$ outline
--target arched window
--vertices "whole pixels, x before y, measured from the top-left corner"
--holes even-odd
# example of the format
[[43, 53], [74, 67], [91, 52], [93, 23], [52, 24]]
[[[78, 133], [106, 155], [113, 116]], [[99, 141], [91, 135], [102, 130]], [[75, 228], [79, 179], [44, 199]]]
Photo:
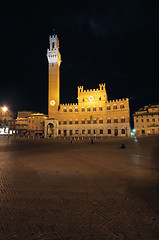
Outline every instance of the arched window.
[[121, 134], [125, 134], [125, 129], [122, 129], [121, 132]]
[[107, 120], [107, 123], [111, 123], [111, 119], [109, 117]]
[[118, 123], [118, 119], [116, 117], [114, 120], [114, 123]]
[[100, 134], [103, 134], [103, 129], [100, 129]]
[[111, 134], [111, 129], [108, 129], [108, 134]]
[[121, 104], [120, 107], [120, 109], [124, 109], [124, 104]]
[[113, 109], [117, 109], [117, 105], [115, 105], [114, 104]]
[[121, 119], [121, 123], [125, 123], [125, 118], [123, 116]]

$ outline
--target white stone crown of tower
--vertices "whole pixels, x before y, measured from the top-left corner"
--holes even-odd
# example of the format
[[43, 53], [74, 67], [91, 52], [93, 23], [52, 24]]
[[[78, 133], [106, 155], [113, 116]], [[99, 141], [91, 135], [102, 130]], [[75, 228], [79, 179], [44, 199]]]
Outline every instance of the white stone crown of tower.
[[51, 63], [56, 63], [60, 64], [61, 62], [61, 55], [59, 51], [59, 41], [57, 35], [56, 35], [51, 36], [53, 37], [49, 36], [49, 41], [50, 47], [51, 48], [47, 49], [47, 54], [48, 62]]

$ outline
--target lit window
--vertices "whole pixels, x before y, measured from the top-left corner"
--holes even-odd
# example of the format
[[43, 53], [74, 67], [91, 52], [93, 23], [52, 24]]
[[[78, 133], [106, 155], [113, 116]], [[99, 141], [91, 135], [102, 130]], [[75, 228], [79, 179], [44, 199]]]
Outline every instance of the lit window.
[[85, 124], [85, 120], [82, 120], [82, 124]]
[[82, 133], [83, 134], [85, 134], [85, 130], [83, 128]]
[[70, 123], [68, 124], [72, 124], [72, 120], [68, 122]]
[[86, 111], [85, 110], [85, 108], [82, 108], [82, 112]]
[[95, 128], [93, 132], [95, 134], [97, 134], [97, 130]]
[[87, 124], [91, 124], [91, 121], [89, 120], [88, 119]]
[[101, 120], [100, 118], [99, 123], [101, 123], [102, 125], [103, 121], [102, 118]]
[[124, 109], [124, 105], [122, 105], [124, 104], [120, 105], [120, 109]]
[[114, 119], [114, 123], [118, 123], [118, 119]]
[[78, 124], [78, 120], [77, 121], [76, 119], [75, 124]]
[[117, 109], [117, 105], [115, 105], [114, 104], [113, 109]]
[[95, 108], [94, 106], [93, 111], [96, 111], [96, 107]]
[[125, 123], [125, 118], [121, 118], [121, 123]]
[[96, 124], [98, 122], [95, 120], [93, 120], [93, 124]]
[[69, 112], [72, 112], [72, 109], [69, 109]]
[[63, 109], [63, 112], [67, 112], [67, 109]]
[[75, 112], [78, 112], [78, 110], [79, 109], [75, 108]]
[[107, 106], [107, 110], [111, 110], [110, 106]]
[[67, 121], [63, 121], [64, 126], [66, 123], [67, 125]]
[[87, 111], [90, 111], [90, 108], [87, 108]]
[[99, 107], [99, 111], [102, 111], [104, 109], [101, 107]]

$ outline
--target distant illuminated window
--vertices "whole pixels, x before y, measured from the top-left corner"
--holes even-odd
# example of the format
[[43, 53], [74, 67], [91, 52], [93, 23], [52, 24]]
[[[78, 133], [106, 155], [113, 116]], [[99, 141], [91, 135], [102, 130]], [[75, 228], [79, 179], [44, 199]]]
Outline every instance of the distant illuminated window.
[[99, 111], [102, 111], [104, 109], [101, 107], [99, 107]]
[[72, 124], [72, 120], [71, 121], [70, 119], [69, 124]]
[[111, 129], [108, 129], [108, 134], [111, 134]]
[[75, 120], [75, 124], [78, 124], [78, 120]]
[[69, 112], [72, 112], [72, 109], [70, 107]]
[[89, 134], [91, 134], [91, 130], [89, 128], [88, 133]]
[[101, 100], [101, 97], [99, 97], [99, 100]]
[[114, 120], [114, 123], [118, 123], [118, 119], [116, 117]]
[[125, 129], [122, 129], [121, 132], [121, 134], [125, 134]]
[[87, 108], [87, 111], [90, 111], [90, 108]]
[[93, 120], [93, 124], [96, 124], [98, 122], [95, 120]]
[[111, 119], [107, 119], [107, 123], [111, 123]]
[[82, 124], [85, 124], [85, 120], [82, 120]]
[[78, 108], [75, 108], [75, 112], [78, 112]]
[[88, 119], [87, 124], [91, 124], [91, 121], [89, 120]]
[[125, 118], [121, 118], [121, 123], [125, 123]]
[[124, 109], [124, 105], [122, 103], [120, 106], [120, 109]]
[[81, 112], [85, 112], [85, 108], [80, 109], [83, 111]]
[[67, 112], [67, 109], [63, 109], [63, 112]]
[[96, 107], [93, 107], [93, 111], [96, 111]]
[[63, 121], [64, 126], [66, 123], [67, 125], [67, 121]]
[[103, 129], [100, 129], [100, 134], [103, 134]]
[[110, 106], [107, 106], [107, 110], [111, 110]]
[[103, 122], [102, 118], [101, 120], [100, 118], [99, 123], [102, 124]]
[[115, 105], [114, 104], [113, 109], [117, 109], [117, 105]]
[[83, 134], [85, 134], [85, 130], [83, 128], [82, 133]]

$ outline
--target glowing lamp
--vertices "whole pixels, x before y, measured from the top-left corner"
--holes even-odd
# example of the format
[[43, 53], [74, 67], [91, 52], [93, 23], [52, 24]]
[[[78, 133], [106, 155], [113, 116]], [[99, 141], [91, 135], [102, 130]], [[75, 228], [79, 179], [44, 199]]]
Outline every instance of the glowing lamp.
[[9, 109], [5, 106], [1, 108], [3, 109], [2, 110], [5, 112]]

